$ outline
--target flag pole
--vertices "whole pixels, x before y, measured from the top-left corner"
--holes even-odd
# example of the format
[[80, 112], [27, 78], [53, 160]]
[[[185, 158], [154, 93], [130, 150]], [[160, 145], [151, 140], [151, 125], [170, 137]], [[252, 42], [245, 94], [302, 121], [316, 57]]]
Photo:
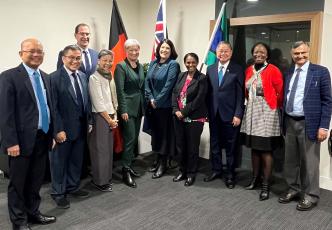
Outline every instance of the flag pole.
[[222, 7], [220, 11], [216, 22], [212, 33], [210, 38], [208, 46], [205, 52], [204, 57], [202, 60], [203, 60], [201, 64], [200, 71], [202, 71], [203, 65], [204, 67], [205, 59], [206, 59], [212, 43], [213, 41], [213, 39], [218, 28], [219, 25], [220, 27], [220, 22], [225, 10], [226, 2], [227, 1], [225, 1], [222, 6]]

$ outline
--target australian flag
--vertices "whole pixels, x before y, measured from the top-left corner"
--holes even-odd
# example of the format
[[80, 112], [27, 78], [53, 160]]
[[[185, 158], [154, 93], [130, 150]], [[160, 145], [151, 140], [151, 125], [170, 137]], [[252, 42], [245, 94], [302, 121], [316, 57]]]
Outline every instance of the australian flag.
[[155, 29], [154, 43], [153, 48], [151, 60], [154, 60], [155, 58], [155, 52], [158, 45], [162, 40], [168, 38], [166, 24], [166, 0], [161, 0], [160, 2], [158, 11], [156, 24]]

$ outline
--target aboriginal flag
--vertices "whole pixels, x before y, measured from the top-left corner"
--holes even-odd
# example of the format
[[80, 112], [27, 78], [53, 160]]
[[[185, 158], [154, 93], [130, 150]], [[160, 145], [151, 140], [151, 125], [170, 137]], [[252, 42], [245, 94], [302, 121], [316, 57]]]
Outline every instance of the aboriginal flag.
[[113, 51], [114, 53], [114, 60], [112, 69], [112, 73], [114, 73], [115, 68], [117, 64], [125, 59], [126, 55], [125, 56], [125, 51], [124, 44], [127, 39], [127, 36], [118, 7], [116, 0], [113, 0], [112, 14], [111, 17], [110, 33], [109, 42], [109, 49]]

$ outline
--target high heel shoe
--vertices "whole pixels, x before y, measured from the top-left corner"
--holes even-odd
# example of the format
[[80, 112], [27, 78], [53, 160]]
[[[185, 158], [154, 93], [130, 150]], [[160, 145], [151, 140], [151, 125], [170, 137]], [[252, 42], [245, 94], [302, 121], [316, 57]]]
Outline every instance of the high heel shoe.
[[135, 188], [137, 187], [137, 185], [133, 178], [132, 179], [131, 174], [129, 168], [127, 168], [123, 167], [122, 170], [122, 179], [125, 184], [130, 187]]
[[262, 201], [269, 199], [269, 184], [265, 182], [262, 183], [261, 192], [259, 196], [259, 200]]
[[165, 162], [161, 162], [156, 172], [152, 175], [152, 179], [156, 179], [162, 177], [166, 171], [167, 168]]
[[259, 181], [258, 177], [254, 176], [251, 181], [245, 188], [247, 190], [252, 190], [256, 188], [259, 183]]

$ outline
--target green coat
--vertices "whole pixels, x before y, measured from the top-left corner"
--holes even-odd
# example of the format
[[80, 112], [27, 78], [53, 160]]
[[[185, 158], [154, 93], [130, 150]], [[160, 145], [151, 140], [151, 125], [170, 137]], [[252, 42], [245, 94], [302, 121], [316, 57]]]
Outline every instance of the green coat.
[[143, 67], [142, 65], [138, 63], [139, 69], [139, 75], [130, 67], [130, 64], [125, 61], [117, 64], [115, 71], [114, 77], [116, 85], [118, 104], [118, 111], [120, 115], [126, 113], [128, 113], [129, 116], [136, 117], [144, 115], [145, 100], [144, 99], [144, 81], [145, 79]]

